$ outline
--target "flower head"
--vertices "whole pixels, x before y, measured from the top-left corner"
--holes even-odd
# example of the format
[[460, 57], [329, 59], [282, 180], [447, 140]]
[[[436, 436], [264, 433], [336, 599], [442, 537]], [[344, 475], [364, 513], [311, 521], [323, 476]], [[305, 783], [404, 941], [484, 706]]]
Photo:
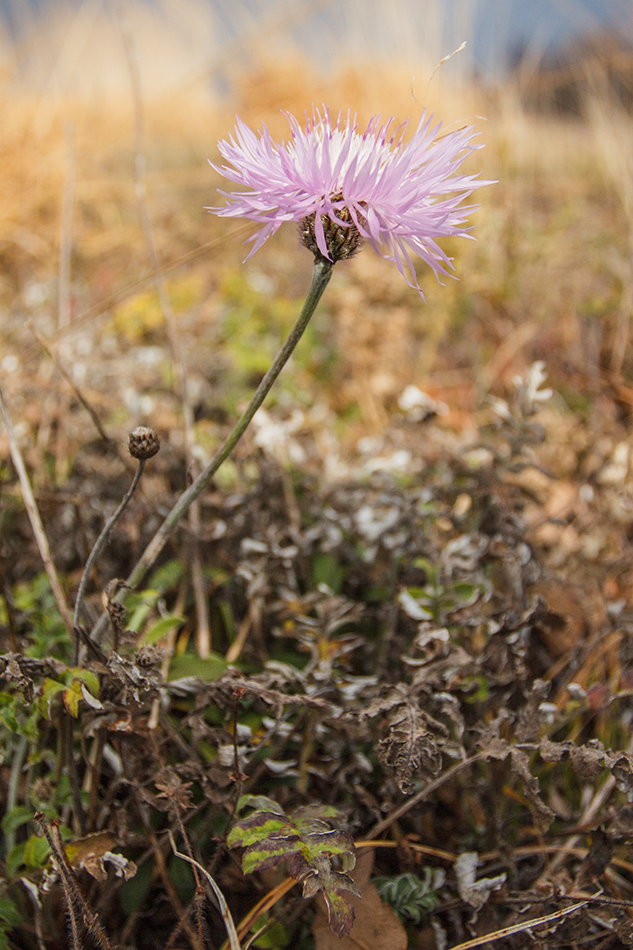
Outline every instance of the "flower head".
[[237, 117], [235, 135], [217, 145], [226, 165], [213, 167], [227, 179], [250, 190], [221, 193], [229, 199], [225, 206], [207, 209], [221, 216], [250, 218], [263, 226], [249, 240], [254, 242], [249, 257], [286, 221], [298, 222], [302, 242], [317, 255], [332, 261], [350, 258], [366, 239], [379, 254], [395, 263], [409, 284], [420, 290], [411, 256], [419, 255], [439, 277], [454, 269], [451, 260], [437, 243], [437, 238], [448, 235], [468, 236], [467, 216], [476, 206], [459, 206], [479, 186], [491, 183], [479, 180], [477, 175], [455, 175], [467, 154], [483, 146], [472, 143], [474, 129], [470, 127], [439, 136], [440, 125], [424, 114], [410, 142], [403, 141], [407, 123], [390, 132], [393, 118], [382, 124], [380, 115], [372, 118], [364, 132], [359, 132], [355, 118], [339, 116], [334, 124], [326, 108], [314, 111], [304, 128], [287, 112], [292, 134], [290, 142], [274, 143], [265, 125], [258, 135]]

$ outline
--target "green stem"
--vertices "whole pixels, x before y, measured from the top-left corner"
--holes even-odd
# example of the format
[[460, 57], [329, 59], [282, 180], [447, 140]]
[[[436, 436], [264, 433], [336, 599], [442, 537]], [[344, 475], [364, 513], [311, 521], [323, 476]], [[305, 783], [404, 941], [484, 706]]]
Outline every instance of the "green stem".
[[[290, 334], [257, 389], [248, 406], [225, 441], [188, 489], [182, 494], [152, 539], [126, 581], [128, 588], [137, 587], [159, 556], [172, 532], [195, 500], [208, 485], [219, 468], [232, 452], [266, 397], [304, 332], [332, 275], [333, 263], [323, 258], [316, 258], [311, 285], [301, 312]], [[105, 627], [105, 615], [100, 618], [92, 633], [93, 639], [98, 639]], [[122, 600], [126, 592], [122, 591], [118, 597]]]

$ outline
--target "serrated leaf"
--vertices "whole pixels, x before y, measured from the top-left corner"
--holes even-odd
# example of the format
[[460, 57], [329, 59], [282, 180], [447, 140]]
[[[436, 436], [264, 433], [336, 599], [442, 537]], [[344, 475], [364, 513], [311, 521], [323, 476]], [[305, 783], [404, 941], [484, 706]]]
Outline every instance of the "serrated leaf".
[[353, 856], [354, 850], [354, 843], [352, 837], [346, 832], [339, 830], [333, 830], [331, 829], [326, 832], [314, 832], [307, 835], [306, 840], [309, 844], [310, 854], [331, 856], [338, 855], [348, 855]]
[[236, 823], [227, 838], [227, 844], [231, 847], [243, 846], [247, 847], [268, 837], [279, 836], [286, 830], [289, 834], [294, 834], [294, 829], [290, 826], [287, 818], [268, 812], [262, 812], [258, 811]]
[[330, 866], [321, 868], [318, 874], [311, 875], [304, 881], [303, 892], [304, 898], [313, 897], [320, 890], [323, 894], [328, 914], [328, 921], [332, 930], [336, 936], [341, 937], [346, 936], [351, 930], [354, 920], [354, 912], [349, 899], [348, 892], [360, 898], [363, 894], [357, 884], [347, 874], [332, 870]]
[[302, 844], [300, 837], [291, 835], [284, 837], [267, 839], [247, 848], [242, 857], [242, 866], [244, 873], [252, 873], [256, 871], [262, 871], [278, 865], [282, 860], [291, 858], [301, 850]]
[[[336, 817], [337, 811], [327, 806], [309, 806], [299, 809], [289, 817], [280, 812], [280, 807], [263, 796], [252, 797], [244, 796], [238, 804], [238, 809], [260, 805], [250, 815], [237, 821], [227, 839], [229, 846], [247, 845], [242, 858], [243, 873], [266, 870], [287, 859], [289, 875], [303, 881], [304, 896], [310, 897], [323, 890], [330, 922], [333, 932], [340, 936], [349, 933], [354, 919], [353, 910], [345, 891], [360, 895], [358, 887], [345, 871], [355, 866], [354, 840], [347, 832], [332, 828], [322, 819]], [[331, 860], [335, 855], [343, 863], [344, 871], [333, 870]], [[275, 811], [268, 810], [272, 805]]]

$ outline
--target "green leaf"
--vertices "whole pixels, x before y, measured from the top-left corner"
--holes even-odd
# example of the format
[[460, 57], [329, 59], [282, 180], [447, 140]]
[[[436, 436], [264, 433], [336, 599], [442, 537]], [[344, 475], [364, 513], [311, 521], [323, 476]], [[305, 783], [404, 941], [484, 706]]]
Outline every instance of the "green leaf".
[[27, 867], [34, 868], [39, 868], [44, 865], [50, 853], [50, 849], [46, 838], [33, 835], [26, 841], [24, 847], [23, 862]]
[[83, 682], [94, 696], [98, 696], [100, 688], [100, 683], [98, 678], [92, 671], [85, 669], [72, 667], [64, 671], [63, 677], [64, 681], [73, 685], [76, 680]]
[[0, 692], [0, 721], [4, 723], [9, 730], [14, 733], [18, 731], [18, 723], [17, 710], [21, 708], [23, 704], [18, 697], [6, 692]]
[[187, 677], [196, 677], [206, 682], [212, 682], [219, 678], [228, 666], [227, 660], [219, 654], [212, 653], [208, 658], [202, 659], [191, 653], [186, 653], [172, 659], [169, 669], [168, 680], [171, 681]]
[[185, 618], [175, 614], [171, 614], [161, 618], [149, 628], [142, 638], [145, 644], [153, 644], [161, 640], [174, 630], [177, 629], [184, 624]]
[[59, 693], [64, 691], [66, 687], [63, 683], [58, 682], [47, 677], [44, 680], [40, 691], [39, 704], [40, 711], [44, 718], [51, 722], [51, 706], [54, 699]]
[[132, 631], [138, 633], [142, 627], [154, 606], [154, 602], [158, 597], [158, 592], [144, 591], [143, 594], [146, 595], [154, 594], [154, 601], [140, 603], [133, 611], [126, 624], [127, 628]]
[[[346, 892], [351, 892], [360, 896], [360, 890], [346, 872], [355, 866], [354, 840], [346, 831], [331, 828], [324, 818], [335, 819], [338, 815], [337, 811], [329, 806], [309, 806], [298, 809], [290, 816], [286, 816], [277, 804], [264, 796], [243, 796], [238, 803], [238, 812], [250, 807], [255, 809], [248, 815], [236, 822], [227, 839], [229, 847], [246, 846], [242, 858], [242, 867], [245, 874], [266, 870], [287, 859], [289, 875], [304, 881], [304, 897], [312, 897], [321, 889], [327, 905], [330, 924], [335, 934], [342, 936], [349, 933], [354, 919], [353, 910]], [[331, 862], [336, 857], [342, 864], [344, 871], [333, 870]]]
[[22, 921], [20, 913], [14, 902], [9, 897], [0, 895], [0, 920], [4, 921], [10, 927], [17, 927]]
[[285, 832], [292, 834], [294, 830], [286, 817], [270, 812], [257, 811], [248, 817], [239, 821], [232, 829], [227, 839], [228, 847], [249, 846], [256, 842], [262, 841], [271, 835], [276, 837]]
[[177, 559], [172, 559], [157, 569], [151, 577], [150, 586], [155, 589], [158, 593], [163, 594], [176, 586], [183, 576], [184, 570], [184, 566], [183, 562]]
[[289, 835], [281, 837], [265, 839], [248, 847], [242, 856], [242, 868], [245, 875], [277, 866], [284, 859], [291, 858], [301, 851], [302, 841], [300, 837], [293, 835]]
[[21, 806], [16, 806], [9, 811], [2, 819], [2, 828], [5, 834], [9, 834], [26, 823], [33, 818], [33, 811]]
[[81, 688], [81, 684], [78, 680], [74, 680], [63, 692], [63, 698], [64, 706], [73, 718], [78, 718], [78, 709], [80, 700], [83, 698]]
[[341, 938], [345, 936], [351, 931], [354, 920], [354, 912], [346, 892], [350, 892], [361, 898], [362, 893], [353, 880], [341, 872], [331, 871], [326, 879], [321, 875], [321, 887], [327, 908], [330, 927], [336, 936]]
[[316, 554], [312, 557], [310, 565], [312, 578], [312, 586], [316, 587], [320, 584], [325, 584], [335, 593], [339, 593], [343, 582], [347, 573], [347, 569], [342, 565], [337, 557], [333, 553]]

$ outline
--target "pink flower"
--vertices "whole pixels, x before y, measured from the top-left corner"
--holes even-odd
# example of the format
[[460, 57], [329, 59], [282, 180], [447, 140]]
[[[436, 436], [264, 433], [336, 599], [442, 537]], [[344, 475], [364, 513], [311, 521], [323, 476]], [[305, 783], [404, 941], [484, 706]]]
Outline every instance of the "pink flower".
[[394, 262], [409, 284], [419, 289], [412, 256], [417, 255], [432, 268], [438, 279], [454, 266], [436, 240], [446, 235], [470, 236], [466, 215], [477, 207], [460, 203], [478, 187], [492, 183], [479, 180], [477, 175], [455, 175], [467, 154], [483, 146], [471, 143], [475, 133], [472, 126], [438, 137], [440, 127], [424, 114], [410, 142], [403, 141], [407, 122], [390, 134], [393, 118], [381, 125], [381, 116], [374, 116], [363, 133], [359, 132], [355, 118], [332, 122], [328, 111], [315, 110], [303, 129], [290, 113], [286, 113], [292, 132], [292, 140], [276, 145], [265, 126], [258, 135], [237, 117], [235, 135], [217, 145], [226, 165], [213, 167], [225, 177], [248, 191], [220, 192], [228, 198], [226, 206], [207, 209], [221, 216], [249, 218], [263, 225], [249, 240], [254, 242], [249, 257], [287, 220], [299, 223], [302, 242], [318, 256], [335, 261], [353, 256], [365, 239], [385, 258]]

